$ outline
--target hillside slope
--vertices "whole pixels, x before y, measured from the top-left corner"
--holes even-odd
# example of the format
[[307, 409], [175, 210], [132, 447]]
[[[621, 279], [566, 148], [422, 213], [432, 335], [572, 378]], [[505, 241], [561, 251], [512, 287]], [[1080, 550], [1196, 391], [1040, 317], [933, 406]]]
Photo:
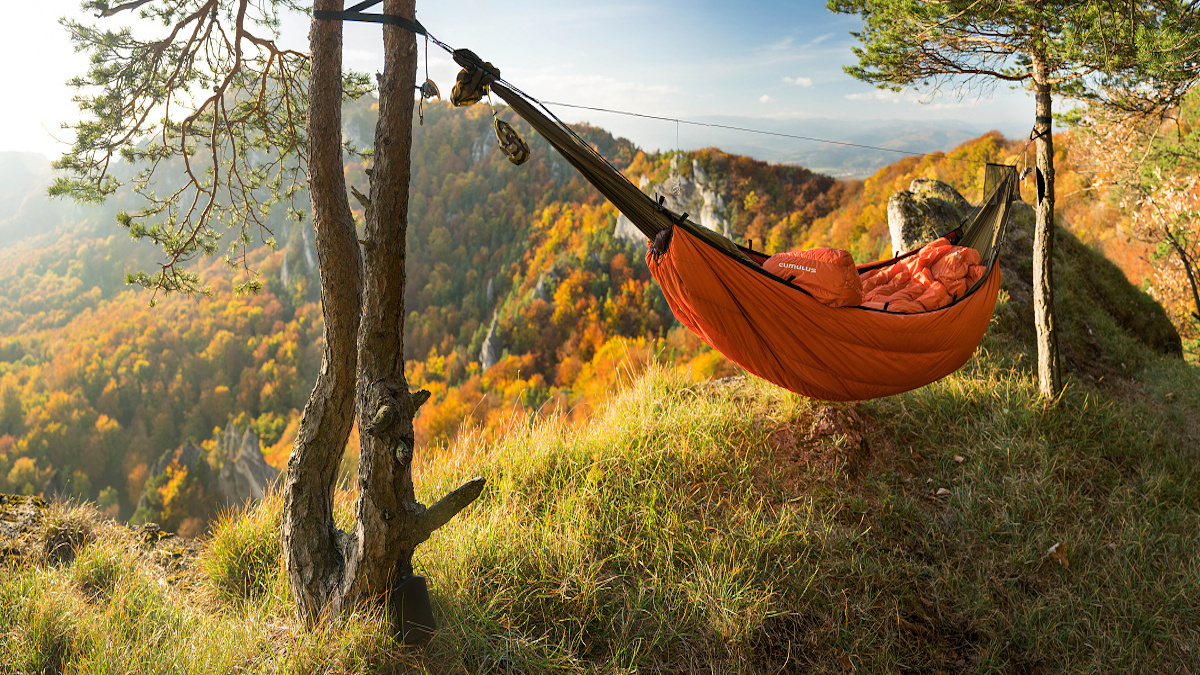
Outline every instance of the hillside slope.
[[[328, 631], [308, 632], [295, 623], [278, 559], [279, 498], [223, 521], [197, 554], [157, 534], [108, 532], [83, 510], [56, 506], [1, 542], [0, 654], [15, 672], [162, 672], [166, 666], [200, 675], [246, 668], [266, 672], [697, 672], [888, 672], [987, 673], [1192, 672], [1200, 633], [1200, 434], [1200, 372], [1180, 358], [1153, 305], [1097, 254], [1064, 232], [1057, 255], [1067, 388], [1053, 403], [1040, 400], [1031, 368], [1027, 279], [1028, 211], [1021, 208], [1006, 253], [1004, 293], [982, 347], [961, 371], [922, 389], [875, 401], [827, 406], [749, 378], [702, 383], [678, 371], [653, 366], [576, 425], [557, 415], [532, 423], [522, 416], [496, 438], [470, 433], [439, 453], [422, 453], [414, 477], [421, 496], [440, 494], [476, 474], [490, 481], [479, 501], [421, 548], [415, 564], [430, 582], [441, 628], [424, 650], [400, 648], [371, 614], [355, 615]], [[350, 517], [350, 495], [341, 494], [336, 507], [341, 523]], [[78, 552], [73, 559], [57, 556], [65, 540]]]
[[[48, 165], [25, 155], [0, 156], [0, 177], [11, 178], [0, 198], [0, 491], [63, 494], [102, 501], [105, 509], [129, 518], [145, 492], [149, 468], [188, 441], [212, 449], [219, 428], [254, 428], [270, 460], [282, 465], [318, 366], [321, 329], [311, 232], [274, 214], [269, 222], [279, 250], [252, 248], [248, 262], [261, 273], [265, 291], [254, 297], [237, 297], [230, 282], [240, 273], [208, 259], [198, 266], [212, 291], [211, 298], [169, 298], [149, 310], [150, 295], [125, 288], [126, 273], [155, 267], [154, 248], [129, 241], [112, 223], [118, 208], [136, 208], [131, 195], [119, 191], [104, 207], [78, 207], [44, 199]], [[511, 166], [498, 150], [487, 111], [429, 104], [423, 123], [415, 127], [406, 328], [410, 380], [435, 394], [418, 423], [421, 442], [446, 442], [465, 424], [496, 424], [514, 410], [578, 406], [610, 389], [624, 363], [633, 366], [667, 350], [686, 359], [704, 352], [698, 341], [668, 335], [673, 319], [642, 260], [641, 245], [615, 236], [616, 211], [522, 124], [535, 156], [521, 168]], [[837, 189], [837, 182], [796, 167], [778, 167], [712, 152], [714, 179], [756, 182], [776, 197], [763, 213], [782, 213]], [[597, 128], [579, 129], [618, 165], [653, 173], [670, 165], [669, 156], [649, 156]], [[350, 137], [369, 135], [375, 114], [366, 99], [346, 109]], [[365, 189], [364, 163], [347, 163], [348, 182]], [[181, 473], [159, 486], [184, 494], [190, 483]], [[173, 527], [186, 516], [167, 518], [165, 507], [156, 517]], [[490, 359], [482, 353], [490, 333]]]
[[[701, 385], [660, 370], [650, 371], [578, 428], [551, 420], [514, 430], [495, 443], [469, 438], [421, 466], [416, 478], [422, 494], [435, 494], [474, 474], [488, 475], [490, 485], [478, 504], [424, 546], [416, 564], [430, 580], [441, 629], [424, 651], [389, 643], [384, 624], [359, 614], [331, 631], [310, 633], [294, 623], [275, 543], [281, 504], [277, 498], [220, 525], [189, 567], [190, 553], [166, 539], [130, 546], [100, 528], [47, 514], [20, 541], [6, 540], [0, 588], [0, 631], [12, 636], [1, 649], [15, 671], [160, 672], [167, 651], [174, 667], [201, 674], [245, 667], [268, 672], [473, 672], [582, 673], [615, 668], [659, 672], [1189, 672], [1200, 624], [1195, 602], [1200, 574], [1200, 490], [1194, 410], [1200, 399], [1195, 369], [1143, 349], [1135, 397], [1074, 386], [1052, 407], [1039, 403], [1030, 373], [978, 358], [954, 376], [917, 392], [866, 404], [823, 406], [750, 380]], [[80, 551], [71, 563], [45, 558], [65, 538]]]
[[[23, 156], [4, 157], [0, 169], [14, 179], [0, 204], [6, 232], [21, 234], [31, 210], [52, 218], [24, 238], [0, 243], [0, 491], [65, 494], [99, 501], [105, 510], [129, 518], [143, 497], [162, 507], [144, 516], [174, 528], [190, 518], [197, 491], [184, 467], [153, 477], [149, 470], [188, 441], [210, 453], [222, 428], [254, 429], [270, 462], [283, 466], [317, 368], [321, 330], [311, 233], [304, 226], [271, 220], [280, 250], [254, 249], [249, 258], [264, 276], [264, 292], [241, 298], [230, 291], [234, 272], [208, 260], [204, 267], [214, 295], [206, 299], [172, 298], [149, 310], [146, 295], [125, 290], [125, 273], [154, 266], [154, 251], [113, 231], [113, 212], [132, 198], [120, 193], [104, 208], [46, 204], [16, 188], [43, 185], [45, 167]], [[415, 133], [406, 330], [409, 380], [434, 394], [416, 422], [421, 445], [445, 445], [466, 428], [499, 429], [532, 413], [569, 412], [580, 420], [615, 387], [656, 361], [685, 368], [702, 380], [740, 372], [677, 325], [644, 264], [641, 238], [623, 236], [618, 213], [523, 124], [516, 125], [532, 142], [533, 156], [525, 166], [512, 167], [497, 149], [487, 109], [430, 105]], [[645, 153], [597, 128], [579, 130], [644, 190], [659, 192], [732, 237], [772, 251], [831, 244], [851, 249], [864, 261], [887, 250], [885, 204], [891, 193], [918, 177], [947, 179], [973, 198], [984, 161], [1013, 161], [1020, 146], [991, 133], [947, 153], [902, 160], [862, 183], [841, 182], [800, 167], [771, 165], [711, 149], [688, 153]], [[1172, 338], [1155, 307], [1121, 281], [1112, 266], [1063, 234], [1072, 253], [1058, 277], [1064, 293], [1091, 293], [1106, 298], [1104, 316], [1063, 314], [1063, 349], [1068, 368], [1094, 380], [1117, 383], [1134, 360], [1123, 352], [1098, 354], [1092, 333], [1111, 325], [1144, 324], [1143, 341], [1167, 349]], [[1028, 287], [1015, 284], [1010, 292], [1008, 332], [1030, 348]], [[360, 141], [370, 134], [375, 113], [364, 100], [346, 111], [348, 134]], [[1027, 239], [1004, 262], [1014, 281], [1029, 278]], [[349, 183], [366, 188], [365, 164], [353, 160], [346, 166]]]

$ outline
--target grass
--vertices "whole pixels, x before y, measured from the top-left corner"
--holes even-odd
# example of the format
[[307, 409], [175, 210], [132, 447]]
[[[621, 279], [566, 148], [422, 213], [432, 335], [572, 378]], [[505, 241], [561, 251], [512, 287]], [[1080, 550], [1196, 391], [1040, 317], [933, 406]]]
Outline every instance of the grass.
[[[496, 442], [467, 437], [417, 466], [417, 483], [428, 500], [476, 474], [489, 476], [482, 500], [419, 549], [417, 565], [430, 581], [441, 628], [426, 649], [407, 649], [389, 640], [382, 620], [367, 613], [347, 617], [329, 629], [307, 632], [296, 623], [279, 569], [277, 497], [222, 519], [189, 572], [166, 571], [135, 537], [113, 537], [114, 526], [94, 526], [71, 562], [14, 564], [0, 578], [0, 664], [14, 673], [439, 672], [913, 672], [982, 673], [1193, 672], [1200, 653], [1200, 490], [1194, 411], [1200, 408], [1200, 384], [1192, 365], [1143, 355], [1136, 397], [1072, 383], [1054, 405], [1040, 405], [1030, 376], [997, 358], [977, 358], [952, 377], [910, 394], [861, 404], [819, 404], [755, 381], [698, 385], [666, 370], [651, 370], [579, 427], [551, 420], [515, 429]], [[45, 519], [44, 537], [66, 530], [58, 516]]]
[[[367, 611], [310, 632], [297, 623], [282, 574], [277, 534], [281, 505], [278, 495], [222, 518], [196, 552], [175, 538], [102, 521], [89, 505], [52, 504], [18, 542], [0, 541], [0, 673], [622, 673], [627, 672], [796, 673], [1191, 673], [1200, 659], [1200, 380], [1196, 366], [1146, 348], [1158, 339], [1152, 328], [1126, 326], [1134, 301], [1115, 290], [1089, 306], [1087, 284], [1063, 293], [1066, 388], [1058, 401], [1042, 403], [1032, 377], [1027, 295], [1016, 268], [979, 353], [958, 373], [914, 392], [860, 404], [819, 404], [752, 379], [703, 383], [654, 367], [576, 426], [558, 418], [515, 425], [498, 439], [467, 433], [450, 448], [419, 454], [414, 479], [426, 504], [477, 474], [490, 481], [480, 500], [418, 550], [416, 565], [429, 581], [440, 628], [426, 648], [404, 648], [389, 638], [383, 619]], [[350, 524], [353, 495], [341, 493], [334, 507], [340, 524]]]

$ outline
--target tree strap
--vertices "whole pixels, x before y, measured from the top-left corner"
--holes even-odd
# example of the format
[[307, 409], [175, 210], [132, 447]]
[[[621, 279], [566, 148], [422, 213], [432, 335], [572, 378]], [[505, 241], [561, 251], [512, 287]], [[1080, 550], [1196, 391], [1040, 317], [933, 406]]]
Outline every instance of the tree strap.
[[[1045, 116], [1037, 116], [1035, 119], [1035, 126], [1031, 131], [1029, 137], [1030, 141], [1045, 137], [1049, 137], [1052, 129], [1052, 118]], [[1045, 125], [1045, 129], [1041, 131], [1037, 131], [1037, 125]]]
[[323, 20], [354, 21], [378, 23], [398, 26], [419, 35], [427, 35], [426, 29], [416, 20], [397, 15], [385, 14], [368, 14], [361, 11], [378, 4], [384, 0], [365, 0], [343, 11], [315, 10], [313, 14], [314, 18]]

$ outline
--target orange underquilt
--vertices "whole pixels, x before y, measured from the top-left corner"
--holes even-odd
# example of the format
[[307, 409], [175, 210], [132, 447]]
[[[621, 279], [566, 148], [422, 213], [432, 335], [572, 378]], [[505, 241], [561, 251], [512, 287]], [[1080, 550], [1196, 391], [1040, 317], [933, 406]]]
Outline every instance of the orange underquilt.
[[863, 307], [903, 313], [913, 313], [933, 310], [950, 304], [981, 278], [985, 271], [979, 252], [974, 249], [952, 245], [943, 237], [924, 246], [918, 254], [912, 255], [886, 267], [861, 273], [863, 288]]

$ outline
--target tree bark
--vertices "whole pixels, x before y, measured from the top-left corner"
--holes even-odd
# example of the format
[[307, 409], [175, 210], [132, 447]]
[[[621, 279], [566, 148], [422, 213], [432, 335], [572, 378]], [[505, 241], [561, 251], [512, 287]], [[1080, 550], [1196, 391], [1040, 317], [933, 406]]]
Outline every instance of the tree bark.
[[1052, 125], [1052, 87], [1048, 80], [1048, 67], [1044, 58], [1035, 53], [1032, 57], [1036, 113], [1034, 131], [1039, 187], [1033, 253], [1033, 296], [1035, 328], [1037, 337], [1037, 364], [1039, 393], [1048, 400], [1056, 397], [1062, 389], [1057, 345], [1053, 277], [1054, 235], [1054, 206], [1055, 200]]
[[[411, 475], [411, 463], [414, 443], [413, 418], [417, 409], [404, 375], [403, 336], [407, 220], [411, 141], [417, 52], [414, 33], [389, 24], [383, 28], [385, 61], [379, 80], [379, 115], [375, 135], [375, 151], [364, 237], [364, 285], [362, 317], [358, 342], [358, 419], [373, 421], [360, 436], [359, 492], [355, 555], [348, 557], [349, 595], [367, 599], [387, 592], [403, 576], [412, 572], [412, 551], [425, 538], [416, 536], [424, 509], [415, 499]], [[385, 0], [384, 13], [414, 18], [415, 0]]]
[[[325, 339], [321, 372], [305, 410], [284, 483], [283, 548], [289, 582], [300, 616], [310, 625], [364, 603], [380, 604], [411, 570], [414, 549], [480, 495], [485, 480], [476, 477], [427, 509], [415, 499], [411, 474], [414, 441], [413, 418], [429, 392], [410, 393], [404, 374], [403, 342], [407, 215], [416, 60], [415, 35], [392, 24], [384, 26], [385, 64], [379, 79], [379, 114], [362, 252], [349, 206], [343, 171], [341, 137], [342, 74], [341, 70], [342, 22], [314, 19], [310, 35], [312, 54], [309, 98], [309, 183], [320, 268]], [[359, 495], [356, 507], [357, 523], [350, 534], [338, 530], [331, 515], [337, 471], [355, 417], [360, 421]], [[412, 19], [415, 15], [415, 0], [386, 0], [383, 12]], [[317, 0], [315, 9], [342, 10], [344, 0]], [[392, 625], [403, 628], [404, 622], [393, 616]]]
[[[311, 54], [308, 121], [308, 179], [321, 286], [324, 333], [322, 363], [318, 378], [303, 414], [283, 483], [284, 509], [281, 535], [286, 570], [299, 615], [311, 625], [324, 613], [340, 613], [341, 584], [344, 577], [344, 551], [350, 544], [348, 536], [337, 529], [331, 512], [337, 471], [354, 421], [355, 378], [357, 363], [356, 339], [359, 332], [362, 266], [353, 218], [348, 203], [344, 179], [341, 141], [342, 59], [342, 23], [313, 20], [310, 32]], [[342, 10], [342, 0], [316, 0], [315, 9]]]

